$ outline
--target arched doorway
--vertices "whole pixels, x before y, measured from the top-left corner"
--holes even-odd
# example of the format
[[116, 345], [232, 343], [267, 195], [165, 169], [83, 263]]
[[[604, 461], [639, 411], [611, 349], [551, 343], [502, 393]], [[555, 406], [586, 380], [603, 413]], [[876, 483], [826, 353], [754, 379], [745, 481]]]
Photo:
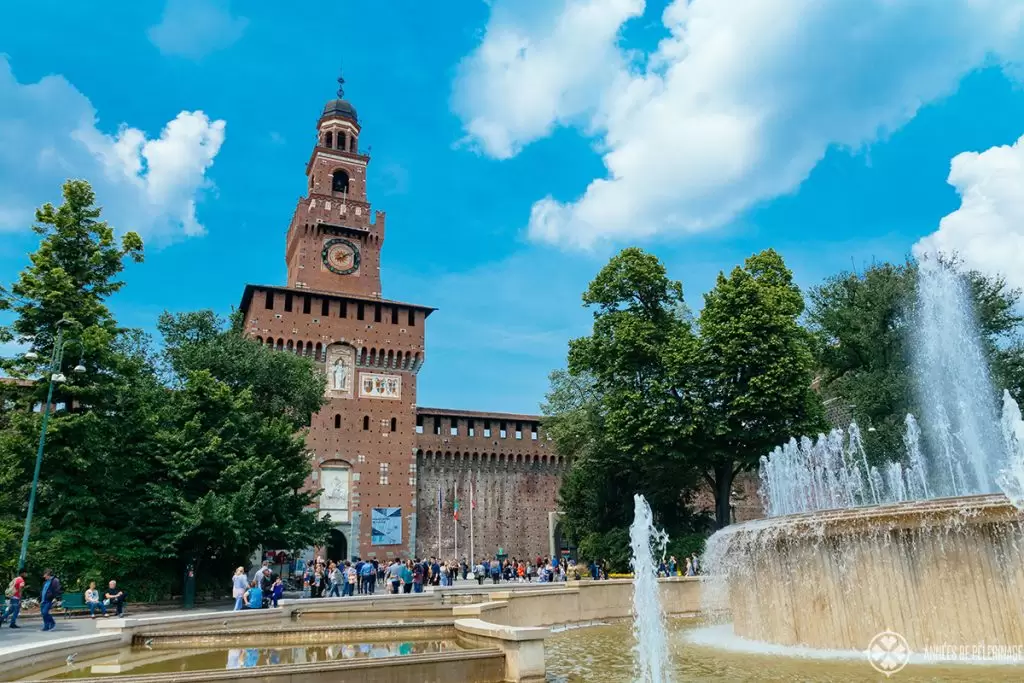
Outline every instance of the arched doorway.
[[348, 559], [348, 553], [347, 540], [344, 534], [337, 529], [332, 529], [328, 538], [327, 555], [326, 559], [342, 562]]

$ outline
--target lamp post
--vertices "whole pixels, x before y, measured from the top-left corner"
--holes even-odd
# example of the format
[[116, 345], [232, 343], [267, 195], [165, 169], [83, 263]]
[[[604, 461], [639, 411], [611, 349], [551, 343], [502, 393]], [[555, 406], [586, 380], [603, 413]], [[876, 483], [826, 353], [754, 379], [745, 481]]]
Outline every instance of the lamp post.
[[[53, 399], [54, 385], [67, 379], [61, 372], [64, 350], [68, 344], [75, 343], [82, 347], [80, 340], [71, 339], [64, 341], [64, 325], [78, 324], [66, 317], [57, 323], [57, 336], [48, 369], [49, 379], [47, 398], [42, 408], [43, 414], [39, 442], [37, 451], [34, 471], [18, 564], [18, 572], [25, 568], [30, 531], [41, 468], [51, 404]], [[32, 361], [38, 360], [38, 354], [31, 351], [24, 355], [27, 360]], [[72, 371], [81, 375], [86, 369], [80, 360], [79, 364]]]

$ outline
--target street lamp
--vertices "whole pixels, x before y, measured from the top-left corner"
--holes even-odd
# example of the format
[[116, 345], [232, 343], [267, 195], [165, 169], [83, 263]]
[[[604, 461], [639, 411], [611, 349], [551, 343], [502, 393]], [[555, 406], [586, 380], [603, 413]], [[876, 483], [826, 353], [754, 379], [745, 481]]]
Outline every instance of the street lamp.
[[[39, 442], [36, 457], [35, 466], [18, 565], [19, 574], [25, 566], [31, 525], [41, 468], [51, 404], [53, 399], [54, 385], [67, 379], [60, 369], [63, 361], [64, 351], [69, 344], [78, 344], [84, 356], [84, 347], [80, 340], [72, 339], [64, 340], [64, 326], [80, 324], [70, 319], [64, 318], [57, 323], [57, 335], [48, 369], [49, 381], [47, 397], [42, 409], [43, 413]], [[79, 374], [87, 371], [81, 359], [72, 371]], [[24, 356], [26, 360], [35, 361], [39, 359], [38, 354], [30, 350]]]

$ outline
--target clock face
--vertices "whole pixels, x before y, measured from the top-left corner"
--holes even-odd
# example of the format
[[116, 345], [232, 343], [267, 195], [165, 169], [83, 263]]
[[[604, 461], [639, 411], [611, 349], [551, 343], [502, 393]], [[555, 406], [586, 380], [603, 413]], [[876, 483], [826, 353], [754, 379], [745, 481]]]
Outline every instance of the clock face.
[[360, 253], [357, 245], [346, 239], [334, 238], [326, 241], [321, 254], [323, 263], [328, 270], [340, 275], [345, 275], [353, 273], [360, 267]]

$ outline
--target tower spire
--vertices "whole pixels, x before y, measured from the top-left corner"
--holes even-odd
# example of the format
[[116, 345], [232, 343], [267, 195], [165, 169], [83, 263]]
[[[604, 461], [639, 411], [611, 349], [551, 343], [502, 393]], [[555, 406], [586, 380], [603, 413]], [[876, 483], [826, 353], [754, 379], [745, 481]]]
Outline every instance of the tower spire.
[[337, 80], [338, 86], [337, 95], [339, 99], [344, 99], [344, 86], [345, 80], [342, 73], [340, 71]]

